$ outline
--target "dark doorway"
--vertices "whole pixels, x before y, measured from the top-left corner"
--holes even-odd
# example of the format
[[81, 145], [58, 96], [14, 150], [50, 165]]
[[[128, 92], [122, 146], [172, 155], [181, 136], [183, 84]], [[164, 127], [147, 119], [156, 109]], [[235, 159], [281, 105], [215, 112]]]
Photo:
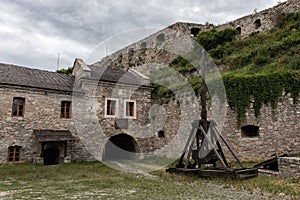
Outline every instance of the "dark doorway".
[[105, 149], [103, 155], [103, 160], [131, 160], [136, 158], [135, 154], [132, 154], [138, 152], [137, 145], [136, 141], [130, 136], [126, 134], [120, 134], [118, 135], [112, 136], [107, 143], [106, 142]]
[[43, 151], [44, 163], [44, 165], [55, 165], [59, 164], [59, 161], [60, 153], [59, 149], [54, 147], [55, 148], [48, 148]]

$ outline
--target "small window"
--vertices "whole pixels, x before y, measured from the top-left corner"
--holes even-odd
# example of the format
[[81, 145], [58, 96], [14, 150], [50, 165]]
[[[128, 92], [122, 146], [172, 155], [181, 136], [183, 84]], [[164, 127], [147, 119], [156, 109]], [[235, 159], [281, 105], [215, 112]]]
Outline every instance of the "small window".
[[117, 103], [118, 103], [116, 99], [106, 99], [105, 110], [106, 110], [105, 113], [106, 116], [117, 116]]
[[192, 37], [196, 37], [201, 30], [202, 29], [198, 28], [194, 27], [195, 28], [191, 28], [191, 35]]
[[259, 135], [259, 127], [254, 125], [247, 125], [242, 127], [241, 126], [242, 137], [258, 137]]
[[237, 30], [240, 35], [242, 31], [241, 27], [237, 27], [236, 30]]
[[24, 116], [25, 102], [25, 98], [15, 97], [13, 99], [12, 115], [13, 116], [19, 117], [23, 117]]
[[20, 161], [21, 147], [22, 146], [12, 146], [8, 148], [8, 162], [16, 162]]
[[256, 29], [259, 29], [257, 28], [261, 27], [261, 20], [259, 19], [257, 19], [254, 23]]
[[69, 101], [62, 101], [61, 104], [61, 118], [71, 118], [71, 102]]
[[161, 138], [165, 138], [165, 132], [163, 130], [159, 130], [161, 131], [158, 131], [158, 137]]
[[136, 116], [136, 105], [135, 101], [131, 101], [127, 100], [125, 102], [125, 117], [130, 117], [135, 118]]

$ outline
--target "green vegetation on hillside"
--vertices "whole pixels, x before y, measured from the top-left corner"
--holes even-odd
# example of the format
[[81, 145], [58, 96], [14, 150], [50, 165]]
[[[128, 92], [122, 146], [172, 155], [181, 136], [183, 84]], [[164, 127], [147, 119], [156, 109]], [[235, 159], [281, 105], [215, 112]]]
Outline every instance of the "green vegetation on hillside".
[[[253, 104], [256, 116], [260, 115], [260, 109], [263, 104], [271, 105], [273, 109], [276, 108], [277, 102], [283, 94], [290, 94], [295, 103], [299, 97], [300, 87], [300, 12], [286, 15], [282, 27], [274, 29], [266, 33], [256, 33], [245, 39], [239, 39], [239, 32], [233, 29], [228, 28], [221, 30], [213, 30], [201, 32], [197, 35], [196, 39], [208, 52], [215, 62], [217, 66], [224, 66], [221, 73], [226, 90], [227, 100], [230, 106], [237, 114], [237, 123], [239, 124], [243, 121], [246, 110]], [[170, 66], [177, 70], [186, 74], [195, 70], [187, 61], [180, 57], [171, 62]], [[200, 91], [201, 83], [201, 77], [189, 79], [195, 90]], [[161, 94], [157, 90], [155, 94]], [[159, 91], [162, 88], [156, 87]], [[199, 92], [195, 93], [199, 96]]]

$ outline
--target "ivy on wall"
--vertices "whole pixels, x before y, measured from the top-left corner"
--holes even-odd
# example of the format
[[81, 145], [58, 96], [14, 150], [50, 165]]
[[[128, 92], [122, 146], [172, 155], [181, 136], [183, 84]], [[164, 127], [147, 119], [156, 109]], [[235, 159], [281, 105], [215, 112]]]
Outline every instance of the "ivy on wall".
[[[217, 65], [227, 67], [221, 72], [226, 91], [227, 100], [229, 105], [237, 114], [237, 124], [241, 124], [245, 117], [246, 110], [253, 106], [257, 118], [260, 114], [262, 104], [270, 105], [274, 110], [282, 94], [290, 94], [296, 104], [299, 97], [300, 87], [300, 12], [286, 15], [283, 21], [283, 26], [279, 28], [277, 27], [267, 33], [256, 33], [245, 39], [238, 39], [239, 32], [233, 29], [213, 30], [199, 33], [196, 39], [209, 53]], [[186, 61], [180, 57], [173, 61], [170, 65], [173, 69], [185, 74], [195, 69]], [[170, 91], [165, 87], [161, 87], [157, 83], [154, 88], [153, 97], [158, 100], [164, 96], [164, 104], [168, 98], [175, 98]], [[201, 85], [201, 77], [193, 77], [188, 80], [195, 91], [196, 95], [200, 95]]]
[[287, 71], [280, 73], [279, 72], [267, 74], [241, 75], [223, 75], [223, 79], [226, 90], [228, 104], [237, 114], [237, 123], [240, 124], [244, 119], [246, 111], [253, 103], [253, 108], [255, 112], [255, 116], [258, 117], [260, 114], [260, 109], [263, 104], [268, 105], [275, 109], [279, 99], [283, 96], [281, 95], [290, 93], [294, 100], [294, 103], [296, 103], [299, 96], [300, 90], [300, 71], [296, 72], [292, 71]]

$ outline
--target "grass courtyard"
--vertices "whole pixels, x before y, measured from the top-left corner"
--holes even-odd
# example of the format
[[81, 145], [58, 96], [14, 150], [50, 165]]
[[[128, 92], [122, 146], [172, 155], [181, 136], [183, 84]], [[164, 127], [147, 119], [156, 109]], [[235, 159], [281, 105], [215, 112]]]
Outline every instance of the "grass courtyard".
[[274, 177], [259, 177], [252, 179], [240, 181], [217, 179], [202, 179], [191, 176], [178, 175], [166, 173], [163, 169], [149, 174], [132, 174], [119, 171], [109, 168], [98, 162], [93, 162], [89, 163], [78, 163], [64, 164], [53, 166], [45, 166], [38, 164], [28, 164], [0, 165], [0, 199], [86, 199], [300, 199], [300, 180], [285, 180]]

